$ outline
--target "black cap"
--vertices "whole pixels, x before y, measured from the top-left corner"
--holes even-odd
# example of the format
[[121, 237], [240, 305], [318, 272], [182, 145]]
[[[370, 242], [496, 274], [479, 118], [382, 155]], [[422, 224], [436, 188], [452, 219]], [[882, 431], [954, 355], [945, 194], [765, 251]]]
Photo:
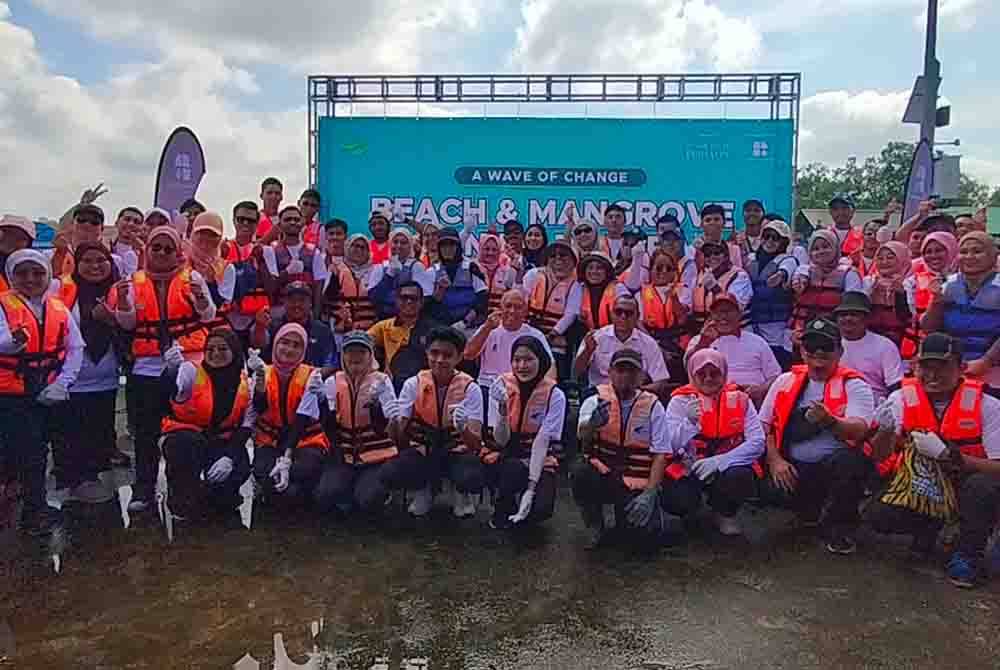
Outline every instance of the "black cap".
[[525, 228], [519, 221], [515, 220], [510, 220], [504, 223], [503, 228], [505, 234], [509, 234], [512, 232], [518, 232], [522, 234], [525, 232]]
[[642, 370], [644, 368], [642, 356], [639, 352], [633, 349], [627, 348], [618, 351], [613, 354], [610, 364], [613, 367], [620, 364], [630, 364]]
[[864, 292], [858, 291], [847, 291], [842, 295], [840, 304], [832, 311], [834, 315], [842, 313], [858, 312], [871, 313], [872, 307], [870, 299]]
[[929, 232], [934, 231], [950, 232], [954, 234], [957, 228], [957, 225], [954, 217], [945, 213], [936, 213], [921, 222], [917, 225], [916, 230]]
[[824, 339], [830, 341], [835, 345], [839, 346], [841, 342], [841, 335], [839, 327], [833, 322], [824, 318], [816, 318], [807, 322], [802, 338], [804, 341], [808, 339]]
[[293, 281], [286, 285], [283, 291], [283, 296], [290, 296], [296, 294], [305, 295], [311, 298], [313, 297], [313, 291], [311, 286], [307, 283], [303, 281]]
[[103, 224], [105, 220], [105, 216], [103, 210], [98, 206], [94, 204], [85, 204], [78, 207], [74, 213], [74, 216], [78, 216], [88, 214], [97, 217], [99, 221]]
[[752, 198], [747, 200], [743, 204], [742, 209], [746, 210], [745, 209], [750, 206], [757, 206], [762, 210], [766, 210], [763, 203], [760, 199]]
[[918, 354], [918, 360], [926, 360], [930, 359], [943, 360], [961, 359], [963, 353], [963, 349], [961, 341], [943, 332], [938, 332], [927, 335], [921, 343]]
[[461, 247], [461, 242], [460, 235], [457, 229], [452, 227], [446, 227], [439, 232], [438, 243], [439, 245], [446, 241], [452, 241]]

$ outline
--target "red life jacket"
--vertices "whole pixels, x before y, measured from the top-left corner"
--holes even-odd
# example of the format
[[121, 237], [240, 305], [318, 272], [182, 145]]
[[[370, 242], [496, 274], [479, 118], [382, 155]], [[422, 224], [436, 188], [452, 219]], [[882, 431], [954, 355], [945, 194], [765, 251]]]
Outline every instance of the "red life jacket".
[[987, 458], [983, 442], [982, 403], [984, 392], [983, 381], [965, 378], [956, 390], [941, 420], [939, 422], [933, 406], [917, 378], [904, 378], [902, 382], [903, 416], [903, 432], [922, 431], [935, 433], [950, 446], [960, 449], [962, 454], [981, 459]]
[[[783, 442], [785, 430], [808, 380], [808, 367], [804, 365], [792, 366], [789, 376], [783, 378], [779, 376], [778, 386], [774, 402], [773, 415], [770, 431], [780, 452], [786, 453]], [[844, 417], [848, 401], [846, 386], [847, 382], [853, 379], [865, 379], [859, 372], [840, 366], [826, 382], [824, 393], [823, 404], [832, 415], [839, 418]]]
[[[259, 273], [257, 286], [240, 299], [236, 308], [237, 313], [246, 316], [254, 316], [262, 309], [270, 305], [270, 299], [262, 284]], [[256, 243], [241, 246], [234, 240], [224, 242], [225, 248], [224, 258], [228, 262], [234, 264], [249, 263], [253, 262], [253, 251]]]
[[851, 268], [840, 265], [832, 271], [824, 275], [820, 275], [815, 268], [810, 268], [809, 284], [805, 291], [797, 297], [792, 311], [791, 326], [793, 331], [801, 332], [808, 321], [821, 317], [830, 318], [834, 309], [840, 304], [841, 296], [845, 289], [846, 277]]
[[[698, 396], [702, 404], [701, 430], [689, 443], [694, 449], [695, 460], [729, 452], [744, 442], [745, 414], [750, 401], [749, 396], [734, 384], [728, 382], [715, 401], [705, 397], [691, 384], [680, 387], [673, 392], [672, 397]], [[686, 466], [680, 460], [676, 460], [667, 467], [666, 474], [673, 479], [680, 479], [688, 474]], [[754, 468], [758, 475], [762, 474], [759, 464], [755, 464]]]

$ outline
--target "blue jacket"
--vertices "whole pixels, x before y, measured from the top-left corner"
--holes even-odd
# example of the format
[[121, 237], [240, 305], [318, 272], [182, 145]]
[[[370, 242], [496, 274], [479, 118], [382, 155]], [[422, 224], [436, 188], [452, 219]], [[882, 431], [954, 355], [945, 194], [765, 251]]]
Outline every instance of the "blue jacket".
[[[467, 260], [463, 260], [441, 302], [430, 301], [435, 304], [432, 312], [435, 319], [450, 324], [462, 320], [470, 310], [476, 310], [480, 319], [484, 318], [488, 296], [484, 279], [479, 268]], [[434, 267], [435, 279], [446, 272], [439, 262]], [[475, 287], [474, 275], [479, 277], [482, 285], [478, 292]]]
[[970, 300], [966, 283], [963, 276], [959, 273], [950, 277], [944, 286], [944, 297], [945, 303], [943, 328], [945, 332], [961, 340], [963, 345], [963, 359], [967, 361], [983, 357], [989, 348], [1000, 336], [1000, 278], [995, 273], [984, 283], [974, 298]]
[[779, 265], [789, 256], [785, 254], [780, 254], [774, 258], [764, 268], [758, 268], [758, 260], [753, 256], [746, 269], [752, 282], [753, 296], [749, 306], [749, 319], [752, 324], [787, 323], [791, 317], [793, 302], [793, 293], [790, 288], [773, 288], [768, 286], [767, 282], [778, 270]]

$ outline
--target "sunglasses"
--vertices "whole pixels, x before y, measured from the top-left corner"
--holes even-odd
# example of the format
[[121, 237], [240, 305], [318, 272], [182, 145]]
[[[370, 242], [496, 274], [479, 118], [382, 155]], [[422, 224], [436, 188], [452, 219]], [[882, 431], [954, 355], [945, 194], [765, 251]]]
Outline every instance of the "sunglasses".
[[573, 232], [574, 237], [575, 236], [580, 236], [586, 234], [591, 234], [594, 232], [589, 229], [579, 229]]
[[769, 232], [762, 235], [762, 240], [769, 241], [778, 241], [782, 239], [780, 236], [774, 233]]
[[803, 348], [806, 353], [812, 355], [827, 355], [832, 354], [836, 351], [836, 346], [834, 343], [826, 341], [820, 341], [816, 342], [803, 342]]
[[727, 252], [724, 250], [714, 249], [709, 249], [711, 250], [703, 251], [703, 255], [707, 258], [709, 257], [722, 256], [726, 256]]
[[614, 316], [629, 318], [635, 316], [636, 312], [630, 309], [616, 308], [613, 311]]

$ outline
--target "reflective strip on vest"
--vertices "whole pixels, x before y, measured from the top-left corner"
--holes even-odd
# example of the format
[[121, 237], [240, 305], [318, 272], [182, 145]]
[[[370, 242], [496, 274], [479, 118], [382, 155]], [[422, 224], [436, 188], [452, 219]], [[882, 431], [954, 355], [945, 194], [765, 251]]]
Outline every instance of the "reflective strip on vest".
[[[298, 407], [306, 390], [308, 379], [314, 368], [301, 363], [295, 370], [289, 380], [283, 398], [281, 393], [280, 382], [276, 371], [271, 365], [266, 368], [265, 382], [267, 399], [267, 410], [258, 416], [256, 428], [255, 442], [257, 446], [278, 446], [283, 432], [289, 430], [295, 420]], [[296, 448], [316, 447], [325, 451], [329, 449], [329, 442], [318, 420], [309, 423], [300, 438]]]
[[3, 311], [10, 333], [22, 329], [28, 334], [26, 346], [16, 354], [0, 355], [0, 396], [20, 396], [36, 394], [55, 379], [61, 369], [66, 356], [66, 342], [69, 333], [71, 314], [64, 304], [56, 297], [45, 298], [41, 322], [17, 293], [9, 291], [0, 295], [0, 307]]
[[170, 282], [167, 289], [167, 317], [161, 325], [160, 304], [153, 281], [143, 271], [135, 272], [132, 280], [135, 299], [136, 323], [133, 339], [133, 353], [136, 358], [161, 356], [161, 344], [167, 347], [171, 344], [162, 340], [176, 340], [185, 353], [203, 352], [208, 330], [206, 325], [201, 323], [200, 318], [194, 308], [190, 279], [190, 268], [184, 268]]
[[984, 393], [984, 385], [980, 380], [963, 379], [953, 396], [939, 422], [934, 408], [919, 382], [916, 378], [904, 378], [902, 382], [903, 398], [903, 433], [908, 434], [914, 431], [933, 432], [951, 446], [956, 447], [964, 454], [972, 457], [987, 458], [983, 442], [982, 411], [982, 400]]
[[650, 451], [652, 410], [658, 399], [656, 395], [641, 390], [633, 402], [627, 423], [623, 424], [621, 404], [612, 386], [609, 384], [598, 386], [598, 396], [609, 403], [609, 422], [598, 431], [594, 446], [594, 452], [590, 459], [591, 464], [600, 471], [610, 471], [621, 476], [626, 486], [632, 490], [643, 489], [648, 482], [654, 457]]
[[451, 420], [452, 412], [463, 400], [470, 384], [475, 383], [471, 376], [458, 371], [452, 378], [441, 402], [438, 399], [437, 386], [430, 371], [424, 370], [417, 374], [417, 396], [414, 406], [413, 419], [410, 424], [411, 432], [411, 446], [421, 448], [425, 453], [432, 449], [441, 448], [458, 453], [468, 451]]
[[250, 401], [249, 389], [246, 375], [243, 374], [229, 415], [217, 426], [211, 426], [211, 420], [214, 408], [214, 391], [211, 378], [202, 366], [199, 365], [191, 392], [191, 396], [186, 402], [180, 403], [170, 400], [170, 413], [160, 422], [163, 434], [183, 430], [189, 430], [208, 433], [214, 437], [228, 438], [241, 424]]
[[555, 284], [548, 272], [544, 270], [539, 273], [529, 301], [529, 323], [547, 335], [551, 334], [552, 330], [565, 313], [566, 305], [570, 291], [575, 280], [572, 276]]
[[350, 379], [344, 371], [336, 372], [336, 412], [335, 431], [337, 448], [341, 450], [346, 463], [352, 465], [370, 465], [384, 462], [398, 455], [398, 450], [387, 434], [376, 430], [372, 422], [370, 404], [379, 402], [378, 391], [383, 383], [391, 383], [385, 374], [378, 372], [369, 372], [355, 390]]

